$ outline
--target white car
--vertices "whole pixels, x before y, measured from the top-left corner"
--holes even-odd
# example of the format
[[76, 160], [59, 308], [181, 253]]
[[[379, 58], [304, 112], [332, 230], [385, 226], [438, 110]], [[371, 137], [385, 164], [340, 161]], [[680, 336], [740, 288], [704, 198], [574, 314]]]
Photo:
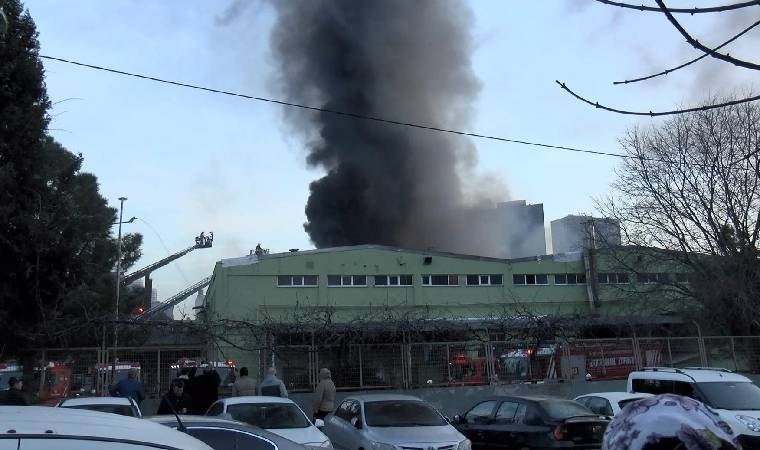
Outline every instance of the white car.
[[[303, 445], [314, 447], [332, 447], [331, 441], [310, 420], [297, 404], [286, 398], [263, 396], [243, 396], [225, 398], [213, 403], [207, 412], [205, 416], [219, 416], [247, 423], [269, 431], [290, 440]], [[321, 425], [319, 419], [317, 425]]]
[[142, 414], [140, 409], [136, 402], [131, 398], [113, 397], [79, 397], [61, 400], [55, 407], [89, 410], [117, 414], [131, 417], [142, 418]]
[[45, 449], [68, 450], [141, 450], [155, 449], [174, 450], [214, 450], [206, 444], [186, 434], [146, 420], [91, 411], [33, 406], [0, 406], [0, 450], [36, 450]]
[[647, 397], [651, 397], [653, 394], [640, 393], [616, 392], [604, 392], [602, 393], [595, 393], [585, 394], [574, 399], [576, 401], [589, 409], [596, 414], [612, 417], [619, 413], [626, 404]]
[[700, 401], [718, 413], [723, 420], [727, 422], [738, 436], [739, 443], [745, 448], [760, 448], [760, 389], [748, 378], [725, 369], [713, 368], [647, 368], [629, 373], [627, 390], [632, 393], [649, 393], [655, 395], [669, 393], [690, 397]]
[[333, 442], [336, 448], [351, 450], [359, 449], [372, 450], [472, 450], [472, 442], [454, 428], [436, 409], [426, 402], [416, 397], [397, 394], [366, 394], [347, 397], [339, 406], [334, 413], [327, 416], [323, 430]]

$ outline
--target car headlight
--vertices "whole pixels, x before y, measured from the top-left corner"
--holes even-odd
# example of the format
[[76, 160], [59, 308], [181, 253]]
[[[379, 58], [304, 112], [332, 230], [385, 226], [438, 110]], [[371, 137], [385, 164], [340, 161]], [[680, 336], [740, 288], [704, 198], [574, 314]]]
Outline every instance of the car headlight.
[[372, 442], [372, 449], [375, 450], [397, 450], [397, 448], [393, 445], [384, 443], [376, 442]]
[[472, 448], [471, 442], [469, 439], [465, 439], [458, 444], [458, 446], [457, 450], [471, 450]]
[[760, 420], [749, 416], [742, 415], [738, 415], [734, 417], [740, 422], [745, 425], [748, 429], [754, 432], [760, 432]]

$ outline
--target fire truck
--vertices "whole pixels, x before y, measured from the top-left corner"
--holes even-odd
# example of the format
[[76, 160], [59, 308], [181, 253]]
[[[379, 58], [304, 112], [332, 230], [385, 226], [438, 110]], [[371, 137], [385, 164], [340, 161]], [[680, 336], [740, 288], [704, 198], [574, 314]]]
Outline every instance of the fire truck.
[[[599, 341], [593, 343], [556, 345], [552, 344], [511, 350], [500, 356], [501, 367], [500, 378], [504, 380], [530, 382], [561, 379], [566, 380], [582, 379], [599, 380], [613, 380], [626, 379], [629, 373], [639, 367], [634, 349], [628, 342], [620, 343], [616, 341]], [[659, 366], [661, 353], [658, 343], [652, 343], [646, 348], [640, 348], [641, 364], [645, 366]]]
[[126, 362], [118, 361], [115, 366], [115, 371], [113, 363], [100, 363], [90, 367], [89, 371], [72, 375], [72, 394], [78, 396], [108, 396], [110, 387], [119, 381], [127, 378], [128, 370], [135, 369], [140, 380], [141, 367], [139, 362]]
[[448, 374], [449, 381], [448, 386], [467, 386], [489, 384], [488, 371], [488, 360], [484, 357], [471, 357], [464, 354], [456, 354], [449, 363]]
[[39, 385], [38, 398], [40, 404], [52, 406], [62, 399], [66, 398], [70, 394], [71, 380], [71, 369], [67, 364], [60, 362], [49, 362], [44, 366], [35, 368], [34, 372], [35, 384], [39, 379]]

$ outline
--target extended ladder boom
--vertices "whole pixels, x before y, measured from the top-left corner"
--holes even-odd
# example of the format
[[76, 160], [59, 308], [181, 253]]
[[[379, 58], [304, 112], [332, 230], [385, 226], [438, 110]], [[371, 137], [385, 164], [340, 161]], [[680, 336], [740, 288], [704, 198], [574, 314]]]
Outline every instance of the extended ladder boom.
[[[196, 249], [211, 248], [213, 241], [213, 232], [206, 236], [204, 232], [195, 238], [196, 243], [192, 246], [164, 258], [143, 268], [137, 270], [131, 273], [124, 275], [121, 280], [121, 285], [127, 285], [143, 277], [148, 276], [154, 271], [185, 255], [190, 252]], [[145, 285], [147, 289], [149, 286]]]
[[211, 277], [207, 277], [202, 280], [188, 287], [161, 303], [134, 317], [135, 321], [145, 320], [176, 305], [184, 300], [194, 293], [199, 291], [209, 285], [211, 281]]

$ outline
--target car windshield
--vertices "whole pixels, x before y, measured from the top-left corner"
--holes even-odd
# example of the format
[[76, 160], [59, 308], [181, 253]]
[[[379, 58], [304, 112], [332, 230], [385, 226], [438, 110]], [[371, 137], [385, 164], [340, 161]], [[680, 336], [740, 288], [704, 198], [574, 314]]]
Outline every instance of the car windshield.
[[731, 410], [760, 410], [760, 388], [751, 382], [704, 382], [697, 384], [698, 389], [704, 397], [705, 402], [713, 408]]
[[374, 401], [365, 403], [365, 417], [367, 426], [382, 427], [400, 427], [423, 426], [439, 426], [446, 425], [445, 420], [437, 411], [427, 404], [421, 401], [407, 400], [389, 400], [387, 401]]
[[287, 403], [246, 403], [244, 404], [233, 404], [227, 406], [227, 412], [231, 415], [233, 419], [241, 421], [266, 429], [279, 429], [302, 428], [311, 426], [310, 422], [303, 413], [296, 405]]
[[125, 416], [133, 416], [135, 415], [132, 409], [129, 405], [115, 405], [101, 404], [79, 405], [75, 405], [69, 406], [65, 404], [61, 406], [64, 408], [88, 410], [109, 413], [117, 414]]
[[547, 400], [539, 402], [540, 405], [552, 419], [566, 419], [572, 417], [594, 415], [593, 412], [577, 402], [568, 400]]

